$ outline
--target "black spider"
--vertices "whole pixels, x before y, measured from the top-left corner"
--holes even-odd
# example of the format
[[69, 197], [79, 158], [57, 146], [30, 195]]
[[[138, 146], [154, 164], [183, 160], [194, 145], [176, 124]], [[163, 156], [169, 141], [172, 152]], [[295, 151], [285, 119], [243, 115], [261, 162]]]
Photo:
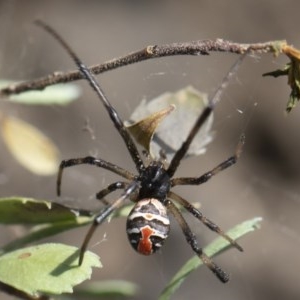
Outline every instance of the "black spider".
[[216, 232], [228, 241], [239, 250], [243, 251], [242, 247], [233, 240], [218, 226], [206, 217], [197, 209], [185, 199], [171, 191], [172, 187], [179, 185], [199, 185], [206, 182], [218, 173], [236, 163], [241, 153], [245, 138], [242, 136], [237, 146], [235, 154], [209, 171], [198, 177], [189, 177], [173, 178], [176, 171], [181, 161], [187, 152], [196, 134], [212, 112], [222, 92], [237, 69], [246, 54], [242, 55], [232, 67], [218, 89], [196, 121], [185, 141], [177, 151], [167, 168], [160, 160], [152, 160], [147, 166], [143, 161], [133, 140], [118, 114], [106, 97], [93, 75], [61, 37], [50, 27], [41, 21], [37, 21], [38, 25], [42, 27], [58, 40], [73, 59], [80, 71], [95, 91], [105, 107], [114, 125], [123, 139], [139, 174], [136, 175], [110, 162], [90, 156], [81, 158], [63, 160], [60, 165], [57, 182], [57, 194], [60, 195], [62, 173], [65, 168], [81, 164], [90, 164], [113, 172], [128, 180], [114, 182], [104, 189], [97, 193], [97, 199], [102, 199], [107, 195], [119, 189], [124, 190], [120, 197], [111, 204], [107, 205], [96, 215], [80, 249], [79, 266], [83, 262], [84, 254], [95, 230], [108, 216], [122, 205], [127, 198], [136, 203], [127, 219], [127, 233], [131, 244], [135, 250], [144, 255], [152, 254], [160, 248], [168, 235], [170, 224], [167, 212], [169, 212], [175, 217], [192, 249], [209, 269], [224, 283], [229, 280], [229, 276], [205, 254], [199, 246], [194, 234], [174, 202], [178, 203], [210, 229]]

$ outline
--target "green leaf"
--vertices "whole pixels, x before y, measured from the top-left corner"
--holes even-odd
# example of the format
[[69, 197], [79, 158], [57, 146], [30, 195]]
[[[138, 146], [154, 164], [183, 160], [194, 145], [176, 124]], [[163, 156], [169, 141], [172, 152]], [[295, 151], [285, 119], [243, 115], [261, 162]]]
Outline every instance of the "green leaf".
[[138, 288], [136, 284], [123, 280], [111, 280], [107, 281], [100, 281], [88, 283], [81, 287], [76, 288], [76, 296], [81, 296], [87, 299], [91, 299], [93, 297], [98, 299], [98, 297], [130, 297], [134, 296], [137, 292]]
[[[165, 300], [169, 299], [180, 286], [191, 272], [195, 270], [203, 264], [198, 256], [194, 256], [185, 263], [175, 275], [167, 285], [160, 295], [159, 300]], [[250, 220], [244, 222], [236, 226], [230, 230], [226, 234], [235, 240], [250, 232], [251, 232], [258, 228], [262, 220], [259, 216]], [[230, 243], [222, 238], [220, 237], [215, 239], [211, 244], [205, 247], [204, 251], [210, 258], [217, 255], [231, 247]]]
[[289, 113], [292, 109], [296, 107], [300, 99], [300, 60], [295, 58], [291, 58], [291, 62], [286, 65], [282, 70], [277, 70], [263, 74], [263, 76], [274, 76], [272, 77], [288, 76], [288, 84], [290, 85], [291, 89], [290, 95], [286, 106], [286, 112]]
[[22, 249], [0, 256], [0, 281], [26, 293], [35, 296], [41, 293], [51, 294], [72, 293], [74, 286], [90, 278], [92, 271], [92, 267], [102, 267], [98, 256], [88, 251], [85, 254], [85, 258], [81, 266], [78, 266], [78, 258], [79, 248], [68, 246], [61, 244], [44, 244]]
[[[56, 223], [65, 222], [70, 222], [83, 223], [83, 220], [92, 218], [94, 213], [93, 212], [81, 209], [74, 209], [59, 203], [46, 200], [40, 200], [31, 198], [14, 196], [16, 197], [8, 197], [0, 198], [0, 223], [5, 224], [19, 224], [23, 225]], [[111, 216], [116, 217], [126, 217], [132, 209], [133, 204], [124, 205]]]
[[300, 50], [288, 45], [283, 41], [282, 42], [278, 41], [279, 42], [273, 43], [273, 50], [276, 56], [280, 53], [284, 53], [289, 57], [290, 61], [282, 70], [277, 70], [263, 74], [263, 76], [271, 76], [275, 77], [284, 76], [288, 76], [288, 83], [291, 89], [290, 95], [286, 107], [286, 112], [289, 113], [297, 104], [300, 100]]
[[[90, 224], [94, 218], [93, 212], [77, 209], [72, 209], [61, 204], [44, 200], [39, 200], [23, 197], [9, 197], [7, 198], [0, 198], [0, 223], [7, 224], [35, 225], [38, 224], [38, 226], [33, 227], [29, 233], [24, 235], [1, 247], [0, 253], [15, 250], [28, 244], [53, 235], [72, 229]], [[132, 208], [132, 204], [123, 207], [111, 216], [113, 217], [126, 217]]]
[[[80, 97], [81, 91], [77, 85], [73, 84], [59, 84], [50, 86], [45, 89], [41, 91], [33, 91], [23, 92], [22, 94], [10, 96], [9, 99], [10, 101], [18, 103], [34, 105], [54, 105], [52, 104], [61, 105], [66, 105]], [[5, 80], [0, 80], [0, 88], [4, 88], [9, 85], [18, 83], [17, 82]]]
[[13, 224], [30, 225], [43, 224], [43, 226], [37, 226], [28, 234], [14, 240], [0, 249], [2, 252], [14, 250], [34, 241], [54, 235], [67, 230], [91, 223], [93, 219], [93, 213], [83, 210], [73, 209], [54, 202], [23, 197], [9, 197], [7, 198], [0, 198], [0, 223], [5, 224]]
[[27, 234], [15, 239], [11, 242], [1, 247], [0, 254], [4, 252], [12, 251], [25, 246], [26, 245], [51, 236], [62, 233], [62, 232], [89, 224], [93, 221], [94, 217], [79, 217], [73, 221], [60, 222], [47, 225], [37, 226], [35, 227]]
[[30, 198], [22, 197], [8, 197], [4, 198], [0, 198], [0, 223], [5, 224], [20, 224], [24, 225], [33, 224], [40, 224], [71, 221], [75, 221], [78, 217], [89, 212], [72, 209], [61, 204], [44, 200], [39, 200]]

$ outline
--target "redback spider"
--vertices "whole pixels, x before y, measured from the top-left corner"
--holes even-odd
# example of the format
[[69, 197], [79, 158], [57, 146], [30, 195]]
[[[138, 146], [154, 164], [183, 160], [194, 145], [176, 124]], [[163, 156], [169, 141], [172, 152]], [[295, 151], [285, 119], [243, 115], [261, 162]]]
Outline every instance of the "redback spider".
[[171, 191], [172, 187], [179, 185], [199, 185], [204, 183], [220, 172], [236, 163], [240, 156], [245, 139], [244, 135], [242, 135], [236, 148], [234, 155], [219, 164], [211, 170], [197, 177], [173, 177], [181, 161], [186, 154], [196, 134], [211, 114], [220, 98], [222, 92], [228, 84], [230, 79], [236, 72], [246, 54], [242, 55], [232, 67], [211, 99], [207, 106], [199, 116], [188, 135], [167, 166], [159, 159], [153, 159], [146, 166], [132, 138], [119, 115], [105, 95], [94, 76], [57, 32], [41, 21], [35, 22], [48, 32], [62, 45], [72, 58], [85, 79], [87, 80], [98, 96], [108, 113], [115, 127], [124, 141], [137, 170], [136, 175], [108, 161], [90, 156], [64, 160], [60, 164], [57, 181], [57, 194], [61, 195], [61, 185], [62, 175], [65, 168], [82, 164], [90, 164], [110, 171], [126, 179], [128, 181], [118, 181], [109, 185], [104, 189], [97, 193], [96, 197], [100, 200], [109, 194], [119, 189], [123, 189], [121, 196], [112, 203], [105, 206], [100, 212], [96, 214], [93, 222], [84, 240], [80, 250], [79, 265], [83, 262], [85, 252], [92, 236], [97, 227], [104, 222], [109, 215], [122, 206], [127, 198], [136, 203], [128, 216], [126, 229], [130, 244], [140, 254], [149, 255], [154, 253], [161, 248], [169, 233], [170, 223], [168, 212], [172, 214], [179, 224], [188, 243], [192, 249], [208, 268], [224, 283], [229, 280], [229, 276], [210, 258], [205, 254], [199, 245], [194, 234], [174, 202], [182, 206], [211, 230], [219, 234], [238, 250], [243, 251], [242, 247], [232, 239], [217, 225], [206, 217], [196, 208], [186, 200], [177, 194]]

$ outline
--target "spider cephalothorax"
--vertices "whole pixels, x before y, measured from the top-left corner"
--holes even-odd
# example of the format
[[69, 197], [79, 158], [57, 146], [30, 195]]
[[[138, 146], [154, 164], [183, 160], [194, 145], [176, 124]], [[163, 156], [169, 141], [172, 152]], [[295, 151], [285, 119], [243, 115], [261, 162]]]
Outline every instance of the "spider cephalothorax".
[[138, 180], [140, 183], [139, 195], [139, 199], [150, 198], [154, 198], [158, 200], [163, 203], [165, 199], [166, 199], [171, 187], [170, 178], [163, 164], [159, 161], [153, 161], [142, 171], [138, 178]]
[[[241, 153], [244, 142], [244, 135], [240, 139], [234, 155], [225, 160], [209, 171], [197, 177], [187, 177], [173, 178], [176, 171], [181, 161], [186, 154], [194, 138], [201, 127], [210, 116], [222, 92], [237, 69], [245, 55], [241, 56], [228, 73], [206, 107], [199, 116], [183, 143], [174, 155], [170, 163], [166, 168], [160, 160], [154, 160], [146, 166], [129, 132], [117, 112], [110, 103], [93, 75], [69, 46], [52, 28], [40, 21], [36, 23], [42, 27], [58, 40], [74, 60], [83, 76], [95, 91], [108, 113], [114, 125], [123, 139], [137, 170], [138, 174], [136, 175], [114, 164], [99, 158], [87, 157], [63, 160], [60, 165], [57, 182], [57, 194], [60, 195], [62, 174], [65, 168], [81, 164], [90, 164], [110, 171], [128, 180], [114, 182], [96, 194], [97, 199], [104, 201], [107, 205], [96, 215], [80, 249], [79, 265], [83, 260], [88, 244], [95, 230], [110, 214], [123, 205], [126, 199], [133, 200], [135, 204], [127, 219], [127, 233], [131, 244], [135, 250], [144, 255], [149, 255], [160, 249], [168, 235], [170, 226], [168, 212], [174, 216], [181, 228], [188, 244], [203, 262], [223, 283], [229, 281], [229, 276], [206, 255], [198, 244], [197, 239], [174, 202], [180, 205], [210, 229], [214, 231], [231, 243], [231, 245], [242, 251], [241, 247], [233, 240], [218, 226], [207, 218], [194, 206], [177, 194], [171, 191], [171, 187], [178, 185], [199, 185], [207, 181], [220, 172], [236, 163]], [[103, 197], [119, 189], [123, 189], [122, 195], [110, 204]]]

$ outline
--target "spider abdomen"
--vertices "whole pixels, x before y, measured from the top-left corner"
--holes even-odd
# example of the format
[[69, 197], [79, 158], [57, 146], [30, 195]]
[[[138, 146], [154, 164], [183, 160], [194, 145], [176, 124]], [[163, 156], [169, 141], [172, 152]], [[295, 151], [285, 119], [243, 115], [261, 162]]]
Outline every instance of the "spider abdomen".
[[149, 255], [154, 253], [161, 248], [165, 240], [168, 236], [170, 229], [170, 221], [165, 207], [159, 200], [152, 198], [138, 201], [133, 208], [129, 214], [127, 220], [127, 224], [126, 229], [127, 233], [130, 243], [135, 250], [141, 254], [145, 255]]

